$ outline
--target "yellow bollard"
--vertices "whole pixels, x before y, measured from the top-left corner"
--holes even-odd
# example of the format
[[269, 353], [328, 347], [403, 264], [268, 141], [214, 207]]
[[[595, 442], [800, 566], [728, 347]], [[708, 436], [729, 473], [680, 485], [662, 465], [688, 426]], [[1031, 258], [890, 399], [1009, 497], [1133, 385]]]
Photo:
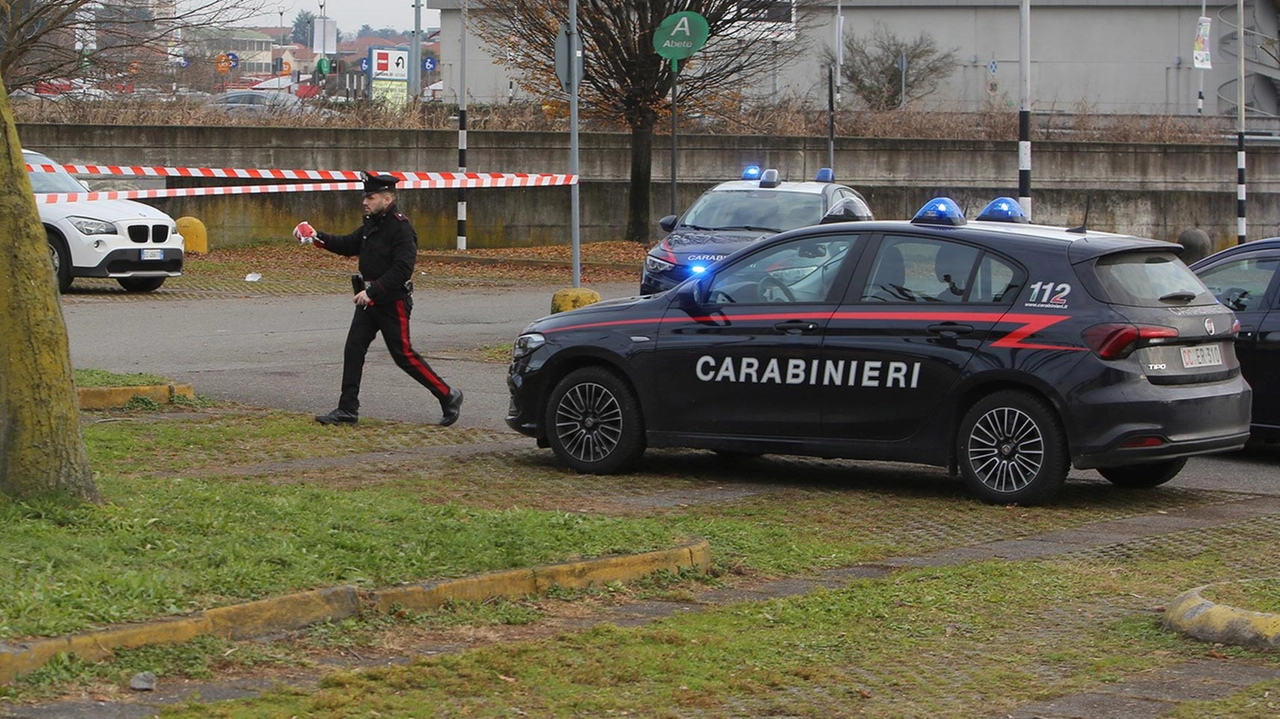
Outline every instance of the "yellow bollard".
[[550, 310], [552, 314], [579, 308], [601, 301], [601, 295], [596, 291], [583, 288], [570, 288], [557, 291], [553, 296]]
[[185, 251], [191, 253], [208, 254], [208, 243], [206, 226], [195, 217], [184, 216], [176, 220], [177, 232], [184, 237]]

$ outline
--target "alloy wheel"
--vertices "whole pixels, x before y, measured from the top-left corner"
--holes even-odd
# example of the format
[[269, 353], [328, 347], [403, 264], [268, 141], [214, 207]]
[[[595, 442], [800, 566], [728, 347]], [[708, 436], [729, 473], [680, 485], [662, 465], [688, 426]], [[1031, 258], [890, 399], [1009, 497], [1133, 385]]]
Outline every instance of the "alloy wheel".
[[968, 460], [978, 480], [993, 491], [1011, 493], [1025, 488], [1037, 478], [1044, 464], [1045, 440], [1041, 429], [1032, 418], [1020, 410], [1012, 407], [998, 407], [987, 412], [974, 424], [967, 441]]
[[607, 457], [616, 449], [623, 435], [623, 412], [618, 398], [607, 388], [597, 383], [582, 383], [573, 386], [566, 392], [557, 406], [555, 414], [556, 434], [565, 451], [575, 459], [584, 462], [597, 462]]

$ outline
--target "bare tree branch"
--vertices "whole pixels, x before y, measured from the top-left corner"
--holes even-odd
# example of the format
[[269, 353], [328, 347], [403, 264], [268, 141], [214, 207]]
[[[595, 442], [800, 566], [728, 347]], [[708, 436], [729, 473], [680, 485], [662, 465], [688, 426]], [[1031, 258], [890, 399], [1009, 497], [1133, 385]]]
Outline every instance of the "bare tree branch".
[[[842, 68], [842, 78], [872, 111], [882, 111], [896, 109], [903, 105], [903, 75], [898, 65], [899, 58], [905, 55], [907, 62], [905, 82], [905, 96], [907, 101], [920, 99], [933, 92], [939, 82], [949, 76], [955, 69], [957, 47], [942, 52], [932, 36], [923, 32], [914, 39], [904, 39], [892, 33], [881, 22], [875, 22], [869, 36], [849, 36], [844, 39], [845, 62]], [[834, 62], [828, 49], [824, 54], [828, 62]]]
[[10, 90], [33, 86], [37, 82], [60, 78], [104, 81], [123, 74], [137, 74], [160, 71], [172, 65], [199, 32], [227, 26], [261, 13], [265, 0], [119, 0], [109, 3], [96, 0], [12, 0], [0, 3], [0, 77]]

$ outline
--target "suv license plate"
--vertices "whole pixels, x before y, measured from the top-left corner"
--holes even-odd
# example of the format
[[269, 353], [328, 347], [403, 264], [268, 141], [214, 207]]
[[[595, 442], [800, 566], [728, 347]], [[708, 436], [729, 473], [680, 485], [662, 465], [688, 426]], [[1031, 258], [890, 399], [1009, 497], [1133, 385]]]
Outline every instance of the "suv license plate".
[[164, 260], [164, 249], [143, 249], [141, 252], [141, 260], [145, 261], [150, 260]]
[[1183, 367], [1187, 369], [1210, 366], [1219, 366], [1223, 364], [1220, 346], [1216, 344], [1181, 348]]

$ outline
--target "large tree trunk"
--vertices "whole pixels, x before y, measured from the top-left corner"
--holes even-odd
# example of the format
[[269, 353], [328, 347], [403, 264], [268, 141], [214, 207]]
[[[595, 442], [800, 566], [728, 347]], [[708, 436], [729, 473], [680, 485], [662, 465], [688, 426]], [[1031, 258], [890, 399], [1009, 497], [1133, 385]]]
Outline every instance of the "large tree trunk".
[[626, 237], [628, 241], [647, 243], [651, 240], [651, 184], [654, 129], [652, 122], [643, 127], [633, 127], [631, 138], [631, 158], [628, 218]]
[[6, 89], [0, 84], [0, 228], [0, 493], [19, 498], [59, 495], [92, 502], [101, 501], [91, 473], [80, 424], [66, 332], [46, 237], [38, 216]]

